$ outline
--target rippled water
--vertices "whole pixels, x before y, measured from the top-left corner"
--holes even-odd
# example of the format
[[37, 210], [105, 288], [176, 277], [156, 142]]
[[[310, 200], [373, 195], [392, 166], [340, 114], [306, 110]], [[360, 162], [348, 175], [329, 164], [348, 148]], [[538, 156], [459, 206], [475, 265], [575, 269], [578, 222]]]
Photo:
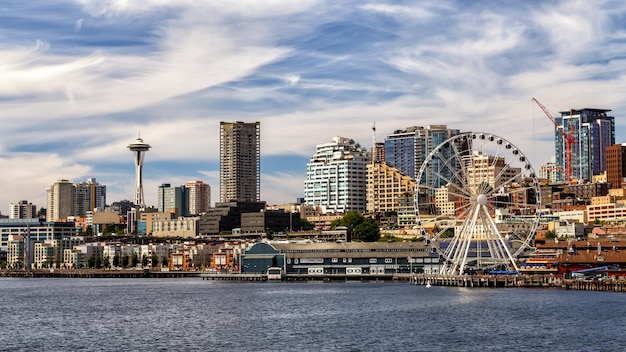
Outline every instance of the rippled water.
[[401, 351], [626, 351], [626, 338], [623, 334], [626, 317], [626, 294], [618, 293], [567, 291], [553, 289], [465, 288], [412, 286], [406, 283], [364, 283], [360, 282], [332, 283], [313, 282], [285, 283], [252, 283], [205, 281], [198, 278], [180, 279], [0, 279], [0, 350], [17, 351]]

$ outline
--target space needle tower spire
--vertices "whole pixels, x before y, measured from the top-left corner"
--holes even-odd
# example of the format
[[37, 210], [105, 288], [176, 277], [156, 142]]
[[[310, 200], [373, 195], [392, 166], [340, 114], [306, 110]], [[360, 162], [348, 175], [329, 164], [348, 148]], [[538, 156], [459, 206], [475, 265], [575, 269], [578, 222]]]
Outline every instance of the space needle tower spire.
[[150, 145], [145, 143], [139, 135], [135, 142], [127, 146], [134, 155], [135, 167], [136, 171], [135, 184], [135, 198], [134, 203], [142, 209], [145, 209], [145, 204], [143, 188], [142, 179], [142, 171], [145, 154], [151, 147]]

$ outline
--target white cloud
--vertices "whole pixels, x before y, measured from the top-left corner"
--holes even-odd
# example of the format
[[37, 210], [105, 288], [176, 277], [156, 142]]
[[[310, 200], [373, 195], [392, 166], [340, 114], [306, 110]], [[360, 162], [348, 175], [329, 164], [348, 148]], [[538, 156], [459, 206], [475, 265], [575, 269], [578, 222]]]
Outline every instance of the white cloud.
[[4, 157], [0, 156], [0, 164], [3, 170], [0, 174], [0, 185], [2, 185], [0, 196], [0, 213], [7, 215], [9, 203], [16, 203], [21, 200], [27, 200], [35, 205], [39, 208], [46, 207], [46, 189], [58, 179], [64, 179], [73, 180], [90, 172], [91, 168], [85, 165], [75, 164], [68, 165], [61, 156], [54, 154], [49, 154], [41, 153], [12, 153], [10, 157]]

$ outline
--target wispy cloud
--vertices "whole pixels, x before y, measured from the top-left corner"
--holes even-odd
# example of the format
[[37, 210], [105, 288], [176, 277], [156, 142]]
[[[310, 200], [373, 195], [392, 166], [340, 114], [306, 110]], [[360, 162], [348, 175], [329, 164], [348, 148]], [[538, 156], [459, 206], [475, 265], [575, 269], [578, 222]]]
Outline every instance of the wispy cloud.
[[[219, 162], [219, 121], [261, 121], [262, 158], [288, 157], [299, 165], [312, 155], [316, 146], [338, 135], [352, 138], [367, 146], [372, 142], [371, 123], [376, 120], [378, 140], [395, 130], [414, 125], [444, 124], [464, 130], [485, 130], [515, 142], [538, 166], [552, 157], [553, 125], [529, 101], [534, 96], [555, 112], [580, 107], [608, 107], [619, 118], [626, 110], [621, 94], [625, 89], [626, 56], [622, 48], [626, 44], [625, 5], [618, 1], [563, 1], [540, 3], [513, 2], [413, 1], [346, 2], [273, 0], [259, 1], [193, 1], [60, 0], [47, 2], [44, 10], [26, 1], [4, 5], [0, 33], [0, 120], [0, 162], [3, 168], [20, 171], [1, 175], [0, 212], [6, 213], [9, 203], [27, 199], [45, 207], [45, 189], [59, 177], [78, 181], [94, 176], [108, 185], [109, 202], [132, 197], [133, 174], [132, 159], [126, 147], [139, 133], [153, 146], [146, 159], [146, 198], [154, 194], [159, 183], [203, 179], [211, 184], [214, 202], [219, 192], [218, 172]], [[263, 167], [261, 195], [270, 203], [289, 202], [300, 196], [306, 169], [296, 170], [290, 165], [268, 169]], [[623, 124], [617, 119], [617, 142], [624, 140]]]

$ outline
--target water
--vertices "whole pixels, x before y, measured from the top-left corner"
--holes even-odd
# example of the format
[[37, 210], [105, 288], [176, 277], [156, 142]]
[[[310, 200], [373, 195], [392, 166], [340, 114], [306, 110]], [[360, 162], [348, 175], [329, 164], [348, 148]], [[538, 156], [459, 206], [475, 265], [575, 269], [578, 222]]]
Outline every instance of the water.
[[282, 283], [253, 283], [206, 281], [196, 278], [179, 279], [0, 279], [0, 350], [7, 351], [408, 351], [626, 351], [626, 338], [623, 334], [626, 314], [626, 293], [568, 291], [555, 289], [467, 288], [412, 286], [406, 283], [316, 282]]

